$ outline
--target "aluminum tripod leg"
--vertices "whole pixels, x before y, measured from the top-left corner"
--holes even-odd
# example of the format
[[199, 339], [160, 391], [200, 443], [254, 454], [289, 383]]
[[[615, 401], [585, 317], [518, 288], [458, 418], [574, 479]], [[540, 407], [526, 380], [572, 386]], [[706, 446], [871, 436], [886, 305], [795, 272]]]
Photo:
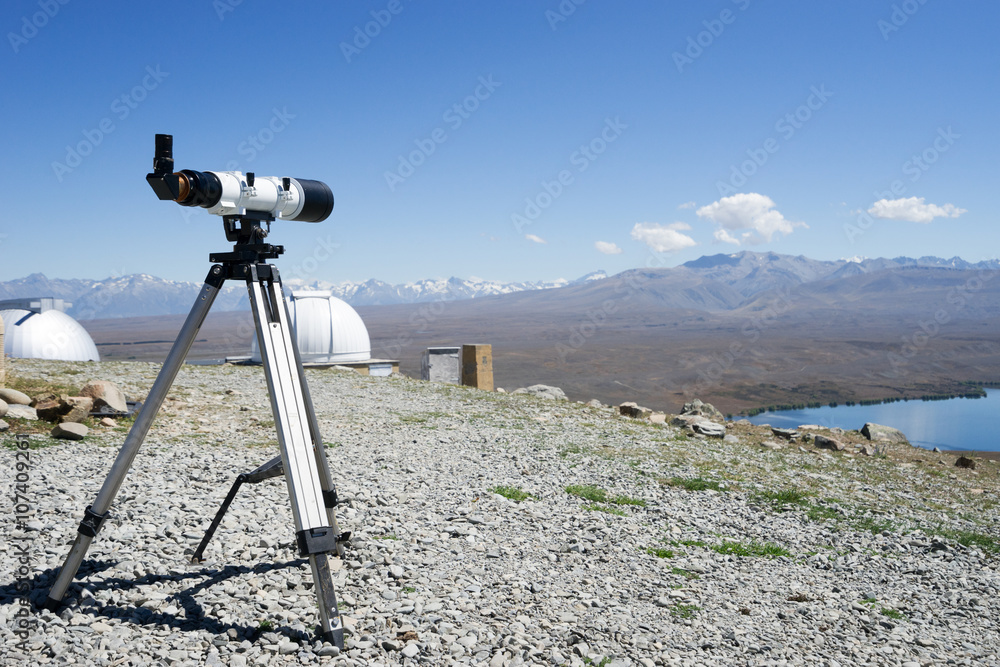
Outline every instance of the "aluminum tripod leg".
[[207, 281], [179, 333], [107, 477], [93, 504], [85, 512], [85, 517], [79, 527], [77, 537], [55, 582], [49, 592], [46, 606], [51, 609], [58, 609], [66, 592], [76, 575], [87, 551], [98, 531], [135, 458], [166, 395], [185, 359], [217, 295], [223, 280], [221, 267], [216, 266], [210, 271]]
[[[259, 346], [266, 376], [292, 510], [300, 555], [307, 555], [311, 566], [319, 608], [320, 634], [329, 641], [343, 648], [343, 632], [333, 586], [329, 560], [331, 554], [336, 554], [338, 536], [331, 520], [332, 510], [327, 507], [328, 491], [332, 489], [328, 469], [324, 472], [320, 462], [325, 462], [313, 412], [295, 342], [292, 337], [288, 314], [277, 271], [274, 267], [250, 266], [247, 281], [257, 332]], [[271, 275], [261, 278], [260, 269], [268, 270]]]

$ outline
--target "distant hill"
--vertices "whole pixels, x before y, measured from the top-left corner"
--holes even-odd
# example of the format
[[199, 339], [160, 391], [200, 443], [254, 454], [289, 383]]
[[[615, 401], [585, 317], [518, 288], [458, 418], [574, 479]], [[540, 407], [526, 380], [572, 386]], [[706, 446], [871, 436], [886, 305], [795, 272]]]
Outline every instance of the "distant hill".
[[[61, 298], [74, 304], [68, 313], [79, 320], [86, 320], [183, 314], [188, 312], [202, 286], [200, 283], [171, 281], [144, 274], [137, 274], [101, 280], [51, 279], [37, 272], [21, 279], [0, 283], [0, 300], [48, 296]], [[502, 282], [473, 279], [422, 280], [418, 282], [394, 285], [373, 279], [361, 283], [290, 280], [285, 282], [286, 290], [327, 290], [352, 305], [384, 305], [467, 299], [532, 290], [549, 289], [592, 282], [608, 277], [602, 270], [573, 281]], [[242, 311], [250, 309], [245, 286], [232, 282], [224, 286], [213, 307], [214, 312]]]

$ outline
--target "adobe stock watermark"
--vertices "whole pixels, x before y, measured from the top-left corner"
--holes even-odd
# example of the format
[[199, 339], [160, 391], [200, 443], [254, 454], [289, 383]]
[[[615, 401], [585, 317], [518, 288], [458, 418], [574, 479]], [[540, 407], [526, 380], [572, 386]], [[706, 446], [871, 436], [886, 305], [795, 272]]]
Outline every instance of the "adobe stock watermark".
[[698, 378], [695, 382], [685, 384], [682, 388], [682, 393], [687, 397], [695, 397], [720, 384], [724, 375], [746, 356], [752, 354], [752, 346], [777, 323], [779, 317], [791, 309], [790, 292], [787, 287], [779, 290], [763, 309], [746, 320], [740, 330], [740, 338], [734, 338], [722, 352], [713, 354], [707, 364], [695, 371]]
[[556, 10], [548, 9], [544, 15], [551, 29], [555, 31], [560, 23], [567, 21], [569, 17], [575, 13], [578, 7], [586, 2], [586, 0], [561, 0], [557, 5]]
[[373, 39], [377, 38], [391, 23], [394, 17], [399, 15], [405, 8], [401, 0], [390, 0], [383, 9], [370, 11], [371, 20], [362, 25], [355, 26], [351, 42], [340, 42], [339, 47], [348, 64], [358, 55], [371, 44]]
[[31, 481], [32, 459], [28, 435], [20, 434], [15, 437], [16, 449], [13, 476], [13, 509], [17, 531], [9, 536], [8, 555], [12, 560], [16, 578], [16, 608], [12, 624], [12, 632], [19, 640], [14, 646], [26, 655], [30, 654], [28, 642], [32, 632], [37, 629], [38, 624], [37, 619], [32, 616], [32, 609], [29, 595], [32, 587], [31, 573], [33, 569], [30, 532], [25, 527], [34, 514], [31, 497]]
[[[562, 169], [550, 180], [543, 180], [540, 184], [540, 191], [535, 195], [524, 198], [525, 206], [521, 211], [512, 213], [511, 221], [516, 231], [520, 234], [526, 226], [533, 224], [565, 191], [565, 189], [576, 181], [573, 169]], [[605, 152], [611, 144], [617, 141], [628, 127], [617, 115], [614, 119], [606, 118], [602, 130], [589, 141], [581, 145], [569, 155], [568, 161], [576, 173], [583, 173]]]
[[[955, 133], [950, 125], [946, 128], [937, 127], [937, 134], [930, 144], [920, 152], [914, 154], [901, 165], [901, 171], [909, 183], [916, 183], [946, 153], [953, 147], [961, 135]], [[858, 210], [854, 223], [845, 223], [843, 229], [847, 240], [852, 244], [870, 228], [875, 224], [875, 219], [865, 208]], [[873, 192], [876, 201], [883, 199], [899, 199], [907, 192], [907, 182], [902, 179], [894, 179], [885, 190], [877, 190]]]
[[58, 181], [62, 182], [65, 176], [71, 173], [82, 164], [83, 160], [94, 152], [116, 128], [114, 117], [119, 121], [125, 121], [139, 105], [168, 77], [169, 73], [161, 71], [160, 65], [145, 67], [146, 73], [138, 84], [129, 91], [115, 98], [110, 104], [111, 116], [104, 117], [92, 128], [82, 130], [83, 139], [72, 145], [67, 145], [64, 161], [53, 161], [51, 166]]
[[913, 16], [926, 4], [928, 0], [905, 0], [901, 3], [892, 5], [892, 10], [888, 19], [878, 19], [876, 25], [882, 35], [884, 41], [888, 41], [890, 37], [894, 32], [898, 32], [909, 20]]
[[[672, 55], [672, 59], [679, 73], [683, 73], [685, 67], [694, 63], [724, 32], [727, 26], [734, 24], [738, 14], [727, 8], [720, 12], [718, 18], [704, 20], [702, 24], [704, 28], [695, 35], [687, 37], [687, 46], [683, 52], [675, 51]], [[751, 5], [751, 0], [730, 0], [740, 11], [744, 11]]]
[[[397, 168], [383, 172], [389, 191], [394, 192], [396, 188], [416, 173], [417, 169], [426, 163], [429, 157], [435, 153], [438, 147], [449, 139], [448, 129], [439, 126], [430, 132], [426, 138], [414, 139], [415, 148], [405, 155], [399, 154]], [[478, 84], [471, 94], [447, 108], [442, 115], [442, 120], [450, 131], [454, 132], [462, 127], [480, 107], [482, 103], [489, 99], [503, 83], [494, 80], [492, 74], [478, 77]]]
[[[291, 114], [285, 106], [280, 109], [273, 107], [271, 118], [255, 132], [250, 134], [235, 147], [235, 153], [242, 159], [233, 159], [225, 162], [224, 171], [237, 171], [252, 162], [289, 126], [291, 121], [296, 118], [296, 114]], [[196, 207], [181, 206], [178, 211], [186, 224], [190, 223], [193, 216], [202, 209]]]
[[20, 28], [16, 33], [12, 31], [7, 33], [8, 40], [15, 54], [19, 53], [22, 47], [27, 45], [29, 41], [38, 35], [39, 31], [49, 24], [50, 20], [58, 14], [62, 6], [68, 4], [70, 0], [40, 0], [37, 4], [40, 10], [31, 14], [22, 16]]
[[813, 117], [816, 112], [823, 108], [833, 95], [824, 84], [810, 86], [810, 95], [798, 107], [778, 118], [774, 125], [774, 129], [777, 134], [766, 139], [760, 146], [746, 150], [747, 159], [736, 165], [731, 165], [729, 179], [725, 181], [717, 181], [716, 185], [720, 196], [728, 196], [739, 193], [750, 178], [758, 172], [781, 147], [783, 143], [792, 139]]
[[891, 378], [905, 377], [908, 373], [907, 367], [913, 362], [918, 355], [925, 351], [929, 343], [942, 333], [944, 327], [954, 319], [984, 287], [988, 282], [997, 276], [997, 271], [981, 270], [962, 284], [949, 290], [945, 299], [945, 305], [935, 311], [933, 315], [917, 323], [917, 327], [912, 334], [902, 337], [899, 349], [888, 352], [887, 357], [891, 370], [881, 373], [884, 377]]
[[242, 4], [243, 0], [213, 0], [212, 5], [220, 21], [224, 21], [226, 17], [226, 14], [234, 12], [236, 7]]

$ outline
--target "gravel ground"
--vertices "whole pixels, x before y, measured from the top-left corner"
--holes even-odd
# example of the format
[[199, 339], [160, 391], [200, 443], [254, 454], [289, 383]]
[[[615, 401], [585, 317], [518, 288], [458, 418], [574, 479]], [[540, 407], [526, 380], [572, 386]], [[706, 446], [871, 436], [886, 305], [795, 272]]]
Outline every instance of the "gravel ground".
[[[827, 665], [998, 665], [1000, 610], [998, 463], [980, 460], [975, 470], [953, 467], [955, 457], [902, 446], [881, 447], [875, 457], [818, 450], [806, 442], [776, 440], [766, 428], [731, 424], [726, 440], [699, 438], [679, 428], [619, 417], [609, 408], [332, 370], [307, 372], [341, 500], [338, 522], [354, 536], [333, 576], [348, 636], [344, 651], [314, 639], [315, 601], [308, 564], [297, 555], [286, 488], [280, 478], [244, 488], [207, 551], [207, 563], [192, 565], [187, 560], [235, 477], [278, 453], [263, 375], [259, 367], [185, 367], [133, 466], [59, 615], [25, 604], [42, 602], [128, 428], [95, 426], [83, 442], [55, 441], [38, 424], [14, 419], [0, 449], [0, 474], [11, 499], [0, 527], [0, 660], [5, 664], [165, 665]], [[132, 398], [143, 398], [159, 367], [151, 363], [83, 364], [13, 360], [11, 375], [78, 386], [91, 379], [113, 379]], [[13, 432], [31, 431], [27, 481], [19, 486]], [[27, 639], [14, 632], [26, 623]]]

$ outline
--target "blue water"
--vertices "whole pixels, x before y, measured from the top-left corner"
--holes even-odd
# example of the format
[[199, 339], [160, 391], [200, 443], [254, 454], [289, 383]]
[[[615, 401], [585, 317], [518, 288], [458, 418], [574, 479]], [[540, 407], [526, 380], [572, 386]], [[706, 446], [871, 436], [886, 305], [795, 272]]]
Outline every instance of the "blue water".
[[860, 429], [867, 421], [896, 428], [904, 433], [912, 444], [926, 448], [937, 448], [954, 450], [1000, 451], [1000, 389], [986, 389], [987, 397], [977, 399], [958, 398], [939, 401], [927, 401], [915, 400], [885, 404], [810, 408], [802, 410], [767, 412], [749, 418], [752, 423], [788, 428], [809, 424], [853, 430]]

